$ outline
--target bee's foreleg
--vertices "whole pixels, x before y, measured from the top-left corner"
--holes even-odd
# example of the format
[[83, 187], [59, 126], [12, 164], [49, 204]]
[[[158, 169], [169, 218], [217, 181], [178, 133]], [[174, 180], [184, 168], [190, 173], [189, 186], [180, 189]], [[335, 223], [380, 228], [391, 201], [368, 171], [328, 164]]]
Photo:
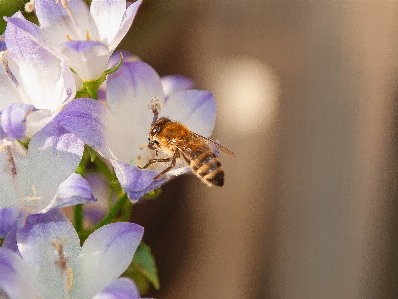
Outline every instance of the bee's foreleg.
[[[170, 166], [158, 174], [153, 180], [157, 180], [157, 179], [165, 174], [169, 171], [176, 165], [176, 161], [180, 156], [180, 154], [178, 150], [175, 150], [174, 154], [172, 158], [169, 157], [168, 159], [171, 159], [171, 163]], [[161, 160], [160, 158], [159, 160]]]

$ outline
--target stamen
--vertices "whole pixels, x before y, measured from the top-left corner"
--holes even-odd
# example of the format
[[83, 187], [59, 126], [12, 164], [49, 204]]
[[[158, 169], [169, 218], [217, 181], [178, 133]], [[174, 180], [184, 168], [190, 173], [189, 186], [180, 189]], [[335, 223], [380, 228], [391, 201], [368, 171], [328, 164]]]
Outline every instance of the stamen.
[[67, 240], [66, 238], [62, 238], [62, 239], [54, 241], [51, 242], [51, 244], [56, 250], [58, 255], [58, 259], [59, 259], [56, 263], [60, 268], [63, 281], [64, 289], [64, 299], [69, 299], [69, 293], [72, 287], [73, 281], [73, 275], [72, 271], [70, 267], [67, 267], [67, 259], [66, 259], [64, 254], [63, 247]]
[[6, 57], [8, 54], [8, 50], [4, 51], [1, 51], [0, 54], [0, 61], [4, 66], [6, 72], [12, 81], [14, 82], [15, 86], [19, 87], [18, 86], [18, 82], [15, 77], [12, 73], [9, 67], [8, 60], [7, 62]]
[[90, 35], [90, 33], [88, 29], [86, 31], [86, 40], [89, 41], [91, 40]]
[[25, 197], [21, 200], [28, 202], [31, 201], [33, 201], [33, 204], [28, 204], [29, 207], [36, 205], [37, 201], [41, 199], [42, 197], [37, 196], [37, 193], [35, 188], [33, 184], [32, 186], [32, 190], [33, 196]]
[[68, 33], [67, 35], [66, 33], [66, 37], [68, 41], [72, 41], [73, 40]]
[[158, 118], [159, 112], [163, 107], [163, 106], [160, 102], [158, 98], [154, 97], [151, 101], [148, 106], [149, 109], [151, 109], [154, 115], [153, 121], [152, 123], [156, 122]]
[[32, 13], [35, 9], [35, 0], [31, 0], [25, 4], [25, 11], [28, 13]]
[[72, 288], [73, 284], [73, 273], [71, 268], [69, 267], [67, 268], [68, 274], [68, 292], [70, 292]]
[[14, 149], [14, 144], [10, 141], [6, 139], [3, 139], [0, 145], [0, 152], [3, 151], [7, 157], [14, 186], [15, 191], [18, 199], [20, 202], [22, 206], [23, 203], [22, 198], [22, 194], [18, 178], [17, 177], [17, 171], [15, 162], [11, 149]]
[[66, 0], [55, 0], [55, 3], [57, 3], [61, 2], [62, 5], [66, 11], [69, 16], [71, 20], [73, 25], [76, 29], [80, 35], [81, 37], [82, 33], [74, 15]]
[[0, 151], [4, 151], [7, 157], [9, 163], [12, 176], [15, 178], [16, 174], [17, 176], [15, 161], [11, 152], [10, 148], [14, 148], [14, 146], [12, 142], [6, 139], [2, 139], [2, 144], [0, 144]]

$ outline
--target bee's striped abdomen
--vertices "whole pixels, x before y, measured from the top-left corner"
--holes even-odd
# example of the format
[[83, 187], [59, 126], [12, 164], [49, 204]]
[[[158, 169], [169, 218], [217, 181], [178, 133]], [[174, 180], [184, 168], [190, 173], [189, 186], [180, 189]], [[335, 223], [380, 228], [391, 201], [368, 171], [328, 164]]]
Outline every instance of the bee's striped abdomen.
[[220, 162], [211, 150], [203, 151], [202, 149], [198, 149], [192, 152], [192, 157], [195, 157], [195, 159], [192, 159], [190, 165], [193, 172], [205, 183], [210, 186], [214, 185], [219, 186], [223, 186], [224, 180], [224, 172]]

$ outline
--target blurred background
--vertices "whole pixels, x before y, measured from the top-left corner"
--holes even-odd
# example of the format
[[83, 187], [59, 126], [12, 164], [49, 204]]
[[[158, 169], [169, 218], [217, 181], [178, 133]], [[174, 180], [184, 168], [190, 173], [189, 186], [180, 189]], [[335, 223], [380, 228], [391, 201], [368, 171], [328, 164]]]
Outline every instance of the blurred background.
[[161, 287], [160, 291], [152, 290], [147, 296], [164, 298], [398, 298], [398, 173], [396, 104], [397, 98], [398, 2], [300, 1], [145, 0], [129, 33], [118, 48], [130, 50], [152, 65], [161, 75], [180, 74], [193, 78], [198, 88], [212, 91], [217, 99], [218, 111], [215, 131], [212, 137], [237, 154], [237, 159], [220, 155], [226, 174], [226, 182], [223, 188], [209, 188], [193, 176], [180, 177], [165, 186], [160, 198], [134, 207], [132, 220], [145, 226], [145, 242], [150, 245], [158, 265]]

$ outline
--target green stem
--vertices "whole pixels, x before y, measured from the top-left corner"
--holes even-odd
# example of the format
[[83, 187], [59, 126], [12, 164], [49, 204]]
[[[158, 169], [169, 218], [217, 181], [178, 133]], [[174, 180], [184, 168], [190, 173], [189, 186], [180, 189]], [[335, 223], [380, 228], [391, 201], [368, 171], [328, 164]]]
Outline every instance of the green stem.
[[81, 204], [74, 206], [74, 216], [75, 228], [78, 233], [82, 232], [83, 228], [83, 208], [82, 204]]
[[91, 231], [93, 231], [107, 224], [111, 223], [114, 218], [124, 206], [128, 201], [128, 197], [127, 197], [126, 193], [123, 192], [122, 196], [119, 199], [114, 206], [110, 209], [109, 213], [92, 228]]

